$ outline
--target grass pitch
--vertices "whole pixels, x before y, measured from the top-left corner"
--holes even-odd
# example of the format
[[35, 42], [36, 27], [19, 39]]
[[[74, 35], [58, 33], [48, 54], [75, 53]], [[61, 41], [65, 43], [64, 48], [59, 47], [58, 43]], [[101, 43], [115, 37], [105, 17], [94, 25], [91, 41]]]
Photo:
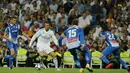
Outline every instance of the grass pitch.
[[[0, 73], [79, 73], [79, 69], [73, 68], [74, 69], [70, 68], [62, 68], [61, 71], [57, 71], [53, 68], [44, 69], [38, 70], [34, 69], [36, 68], [31, 68], [23, 67], [13, 68], [11, 71], [10, 69], [6, 67], [7, 68], [1, 67], [0, 68]], [[121, 69], [111, 69], [107, 70], [103, 69], [92, 69], [95, 71], [92, 73], [125, 73], [128, 71]], [[84, 73], [90, 73], [85, 69], [84, 69]]]

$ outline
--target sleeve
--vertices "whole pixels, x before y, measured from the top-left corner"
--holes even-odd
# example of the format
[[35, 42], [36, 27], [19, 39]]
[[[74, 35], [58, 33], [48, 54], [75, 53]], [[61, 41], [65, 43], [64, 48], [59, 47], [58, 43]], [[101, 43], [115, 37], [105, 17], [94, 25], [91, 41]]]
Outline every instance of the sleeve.
[[106, 33], [104, 32], [102, 32], [101, 35], [102, 38], [105, 38]]
[[102, 32], [101, 35], [101, 45], [103, 46], [105, 42], [106, 38], [105, 34], [106, 36], [106, 32]]
[[78, 30], [79, 36], [80, 44], [83, 45], [84, 45], [84, 33], [82, 28], [79, 28], [79, 32]]
[[120, 38], [114, 34], [115, 41], [116, 40], [118, 40]]
[[62, 46], [62, 42], [63, 38], [61, 35], [58, 39], [58, 45], [61, 47]]
[[52, 31], [52, 41], [56, 44], [54, 45], [58, 45], [58, 39], [57, 41], [56, 37]]
[[29, 44], [29, 46], [32, 46], [33, 42], [40, 36], [40, 32], [42, 32], [40, 30], [34, 34]]
[[66, 35], [67, 31], [66, 29], [63, 33], [66, 37]]
[[6, 35], [9, 35], [9, 31], [10, 31], [8, 26], [5, 30]]

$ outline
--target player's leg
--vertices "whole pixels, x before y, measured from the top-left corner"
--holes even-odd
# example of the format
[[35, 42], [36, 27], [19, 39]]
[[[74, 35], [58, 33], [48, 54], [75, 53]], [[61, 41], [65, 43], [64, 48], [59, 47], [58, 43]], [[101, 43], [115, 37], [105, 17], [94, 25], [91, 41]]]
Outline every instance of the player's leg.
[[56, 55], [54, 51], [50, 52], [49, 55], [53, 58], [53, 62], [55, 66], [56, 69], [59, 70], [58, 65], [58, 61]]
[[4, 58], [9, 60], [9, 66], [11, 70], [13, 66], [13, 56], [15, 52], [14, 49], [14, 44], [13, 43], [8, 41], [7, 44], [8, 48], [10, 51], [10, 55], [9, 56], [5, 56]]
[[13, 65], [16, 65], [16, 58], [17, 54], [18, 44], [13, 44], [14, 50], [13, 61]]
[[[104, 50], [103, 53], [105, 56], [105, 57], [116, 51], [117, 51], [117, 47], [106, 47], [108, 48]], [[105, 68], [107, 69], [111, 68], [114, 64], [113, 63], [109, 63], [111, 62], [106, 58], [107, 59], [103, 58], [105, 59], [101, 61], [104, 61], [107, 65]], [[102, 56], [101, 58], [103, 59]], [[106, 61], [107, 62], [105, 62], [105, 61]]]
[[85, 52], [86, 65], [86, 67], [90, 72], [94, 72], [93, 71], [90, 66], [91, 58], [91, 53], [87, 47], [88, 46], [84, 46], [83, 52]]
[[[7, 41], [7, 45], [9, 50], [13, 48], [13, 44], [11, 42]], [[3, 57], [5, 58], [3, 59], [8, 60], [10, 57], [10, 55], [8, 55]]]
[[45, 69], [48, 68], [44, 65], [43, 60], [44, 55], [45, 56], [44, 52], [39, 50], [38, 53], [40, 57], [41, 57], [39, 61], [37, 61], [36, 65], [39, 66], [40, 66], [40, 67], [35, 68], [39, 70], [40, 70], [40, 68], [42, 67], [41, 66]]
[[88, 64], [90, 64], [91, 60], [91, 53], [87, 47], [88, 46], [84, 46], [83, 52], [85, 52], [85, 57], [87, 65]]
[[113, 53], [116, 58], [119, 59], [120, 64], [122, 64], [122, 65], [128, 72], [129, 73], [130, 73], [130, 69], [126, 63], [120, 58], [120, 51], [118, 47], [117, 50], [113, 51], [115, 52]]
[[9, 60], [9, 66], [11, 70], [13, 66], [13, 61], [14, 57], [13, 59], [14, 52], [14, 48], [11, 48], [10, 51], [11, 55], [10, 53]]
[[45, 68], [46, 70], [46, 67], [43, 62], [43, 57], [48, 54], [46, 52], [45, 53], [43, 47], [37, 47], [37, 51], [40, 57], [41, 57], [39, 61], [37, 61], [36, 66], [40, 66], [36, 68], [36, 69], [40, 70], [41, 66]]
[[74, 60], [76, 63], [78, 67], [78, 68], [82, 68], [80, 64], [80, 59], [79, 61], [78, 56], [76, 52], [76, 49], [71, 49], [69, 50], [72, 55], [73, 55], [74, 59]]
[[105, 57], [109, 55], [113, 52], [112, 48], [113, 49], [112, 47], [106, 47], [102, 52], [102, 53], [100, 57], [100, 58], [104, 63], [109, 64], [111, 62]]
[[69, 49], [70, 53], [73, 55], [74, 61], [75, 61], [77, 65], [80, 70], [79, 69], [80, 73], [83, 73], [83, 70], [81, 66], [80, 61], [78, 58], [78, 56], [76, 50], [77, 49]]
[[46, 46], [44, 50], [47, 54], [48, 54], [53, 58], [53, 62], [57, 71], [61, 71], [60, 70], [58, 67], [58, 61], [56, 55], [54, 51], [51, 47], [47, 46]]
[[129, 73], [130, 73], [130, 69], [126, 63], [120, 58], [119, 61], [122, 65], [128, 72]]

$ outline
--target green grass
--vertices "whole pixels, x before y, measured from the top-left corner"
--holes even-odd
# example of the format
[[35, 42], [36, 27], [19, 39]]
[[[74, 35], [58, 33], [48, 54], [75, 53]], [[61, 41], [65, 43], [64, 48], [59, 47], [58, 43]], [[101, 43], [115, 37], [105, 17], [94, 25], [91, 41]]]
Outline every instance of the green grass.
[[[53, 68], [44, 69], [38, 70], [37, 70], [34, 68], [28, 68], [24, 67], [14, 68], [11, 70], [6, 67], [7, 68], [0, 67], [0, 73], [79, 73], [79, 69], [72, 68], [74, 69], [70, 68], [64, 68], [60, 69], [63, 71], [57, 71]], [[111, 69], [107, 70], [103, 69], [94, 69], [94, 72], [92, 73], [126, 73], [126, 70], [118, 69]], [[90, 73], [88, 71], [84, 69], [84, 73]]]

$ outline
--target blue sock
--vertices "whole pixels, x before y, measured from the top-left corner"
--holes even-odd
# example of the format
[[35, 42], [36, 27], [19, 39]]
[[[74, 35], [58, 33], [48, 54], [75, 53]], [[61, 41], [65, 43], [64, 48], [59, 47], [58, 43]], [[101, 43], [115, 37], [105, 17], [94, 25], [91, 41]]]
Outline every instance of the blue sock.
[[5, 58], [3, 59], [8, 60], [10, 56], [10, 55], [7, 55], [3, 57]]
[[130, 70], [130, 69], [125, 62], [121, 59], [119, 60], [122, 65], [125, 69]]
[[74, 60], [76, 63], [78, 67], [78, 68], [82, 68], [81, 67], [80, 61], [76, 58], [74, 58]]
[[100, 57], [101, 60], [107, 64], [109, 64], [110, 63], [108, 59], [104, 56]]
[[9, 60], [9, 66], [10, 68], [13, 64], [13, 55], [10, 55]]
[[91, 52], [87, 52], [86, 54], [85, 52], [85, 57], [87, 65], [88, 64], [90, 64], [91, 60]]

